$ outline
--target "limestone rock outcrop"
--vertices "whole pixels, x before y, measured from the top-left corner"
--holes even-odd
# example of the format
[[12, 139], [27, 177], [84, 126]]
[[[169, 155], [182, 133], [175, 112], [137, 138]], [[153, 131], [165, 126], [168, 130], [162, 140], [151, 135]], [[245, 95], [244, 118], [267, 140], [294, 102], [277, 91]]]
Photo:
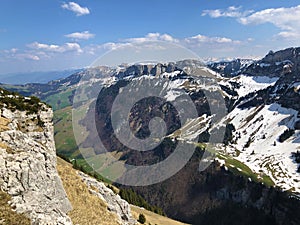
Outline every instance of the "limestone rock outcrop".
[[[53, 113], [51, 109], [42, 103], [38, 103], [39, 107], [37, 113], [15, 109], [15, 107], [10, 108], [7, 104], [2, 104], [0, 112], [0, 189], [12, 196], [10, 204], [17, 213], [23, 213], [30, 218], [32, 224], [63, 225], [71, 225], [72, 223], [67, 213], [72, 208], [70, 203], [64, 190], [56, 169], [56, 154], [53, 135], [53, 128], [52, 119]], [[17, 96], [8, 96], [13, 99]], [[1, 98], [7, 97], [2, 95]]]

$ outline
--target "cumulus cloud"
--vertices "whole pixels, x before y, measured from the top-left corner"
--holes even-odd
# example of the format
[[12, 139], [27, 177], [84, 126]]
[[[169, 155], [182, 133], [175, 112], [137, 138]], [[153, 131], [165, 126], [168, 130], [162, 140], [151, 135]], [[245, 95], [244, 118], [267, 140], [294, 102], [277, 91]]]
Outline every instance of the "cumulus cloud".
[[259, 24], [270, 23], [281, 29], [282, 31], [278, 33], [278, 36], [280, 36], [284, 38], [292, 38], [292, 39], [300, 37], [300, 5], [297, 6], [288, 8], [272, 8], [259, 11], [256, 12], [248, 16], [242, 17], [238, 20], [241, 24], [246, 25], [255, 25]]
[[[60, 54], [69, 52], [86, 54], [91, 55], [103, 54], [104, 52], [130, 46], [138, 50], [145, 48], [161, 50], [161, 45], [156, 45], [155, 41], [165, 41], [165, 42], [178, 44], [190, 49], [194, 50], [208, 48], [211, 50], [214, 49], [217, 51], [232, 48], [237, 48], [247, 41], [234, 40], [227, 37], [212, 37], [199, 34], [195, 36], [178, 39], [168, 34], [152, 33], [148, 33], [143, 37], [139, 37], [120, 40], [119, 42], [109, 42], [101, 44], [95, 44], [87, 45], [82, 47], [76, 42], [61, 44], [63, 45], [52, 44], [48, 44], [36, 42], [26, 45], [31, 51], [30, 53], [34, 54], [42, 58], [53, 56], [54, 53]], [[83, 32], [78, 32], [66, 35], [67, 37], [76, 39], [85, 38], [89, 38], [92, 34], [87, 31]]]
[[90, 12], [88, 8], [87, 7], [83, 7], [78, 4], [79, 3], [71, 2], [67, 2], [69, 3], [65, 3], [61, 5], [62, 8], [73, 12], [77, 15], [75, 16], [81, 16], [90, 14]]
[[124, 41], [132, 43], [139, 43], [153, 41], [161, 41], [174, 42], [178, 42], [178, 40], [167, 34], [153, 33], [148, 33], [145, 37], [133, 38], [128, 39], [124, 40]]
[[237, 40], [233, 40], [229, 38], [223, 37], [211, 37], [199, 34], [199, 35], [194, 36], [185, 38], [184, 41], [186, 43], [192, 43], [196, 44], [199, 43], [204, 44], [202, 43], [213, 44], [232, 44], [241, 44], [241, 41]]
[[203, 10], [202, 12], [202, 16], [209, 16], [213, 18], [226, 17], [238, 18], [244, 16], [245, 16], [253, 12], [254, 11], [241, 11], [241, 7], [231, 6], [226, 9], [221, 9], [207, 10]]
[[244, 25], [257, 25], [261, 24], [268, 23], [272, 24], [281, 30], [276, 36], [286, 39], [292, 39], [296, 40], [296, 39], [300, 38], [300, 5], [292, 7], [286, 8], [283, 7], [279, 8], [270, 8], [258, 11], [249, 10], [247, 11], [242, 11], [240, 7], [232, 6], [226, 9], [205, 10], [202, 12], [202, 16], [209, 16], [213, 18], [225, 17], [229, 17], [236, 18], [238, 22]]
[[227, 37], [217, 36], [208, 36], [200, 34], [197, 35], [189, 37], [187, 37], [181, 40], [180, 43], [181, 44], [187, 48], [197, 53], [201, 56], [208, 57], [218, 57], [231, 56], [235, 53], [233, 52], [238, 52], [243, 48], [248, 45], [249, 41], [247, 40], [235, 40]]
[[65, 37], [71, 38], [77, 40], [81, 39], [83, 40], [87, 40], [95, 37], [95, 34], [90, 33], [89, 31], [85, 31], [83, 32], [76, 32], [65, 35]]
[[59, 53], [70, 52], [75, 52], [79, 53], [83, 52], [80, 45], [77, 43], [66, 43], [62, 45], [46, 44], [35, 42], [30, 44], [27, 46], [33, 49], [46, 51], [51, 52], [55, 52]]

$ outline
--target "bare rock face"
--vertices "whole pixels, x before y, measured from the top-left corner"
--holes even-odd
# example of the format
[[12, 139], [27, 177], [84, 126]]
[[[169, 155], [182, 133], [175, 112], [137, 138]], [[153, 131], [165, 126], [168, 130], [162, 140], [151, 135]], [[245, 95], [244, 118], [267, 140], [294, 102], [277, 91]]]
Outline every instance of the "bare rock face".
[[72, 208], [64, 190], [56, 169], [56, 155], [54, 143], [52, 118], [53, 114], [52, 110], [46, 106], [42, 106], [37, 113], [29, 113], [26, 111], [13, 110], [9, 109], [4, 106], [0, 111], [0, 188], [12, 196], [10, 204], [18, 213], [25, 213], [31, 220], [33, 224], [43, 224], [54, 225], [58, 224], [65, 225], [73, 224], [66, 214]]
[[113, 192], [110, 188], [106, 187], [104, 183], [100, 182], [99, 182], [95, 179], [81, 172], [78, 172], [79, 175], [86, 184], [88, 187], [90, 192], [95, 195], [102, 199], [107, 205], [109, 211], [116, 213], [119, 218], [119, 220], [120, 224], [125, 225], [132, 225], [137, 224], [137, 221], [132, 217], [131, 212], [130, 206], [128, 202], [124, 200], [118, 195]]

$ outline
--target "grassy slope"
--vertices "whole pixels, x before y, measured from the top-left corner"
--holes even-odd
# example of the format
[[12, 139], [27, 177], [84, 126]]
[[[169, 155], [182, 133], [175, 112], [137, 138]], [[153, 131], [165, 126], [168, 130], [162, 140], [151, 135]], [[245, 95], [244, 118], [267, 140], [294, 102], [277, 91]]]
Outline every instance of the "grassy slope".
[[63, 160], [58, 157], [57, 163], [57, 167], [58, 171], [63, 183], [63, 185], [74, 210], [68, 213], [74, 224], [83, 225], [89, 224], [90, 225], [114, 225], [118, 224], [116, 215], [108, 211], [106, 204], [100, 199], [94, 195], [90, 193], [86, 185], [82, 181], [80, 177], [76, 174], [76, 170], [72, 169], [72, 165]]
[[78, 150], [77, 146], [73, 132], [72, 123], [72, 110], [71, 106], [55, 111], [54, 112], [54, 131], [55, 135], [54, 135], [56, 146], [56, 147], [58, 154], [61, 154], [68, 157], [69, 158], [74, 158], [80, 154]]
[[66, 89], [68, 90], [63, 90], [60, 92], [49, 96], [44, 99], [44, 101], [45, 101], [52, 106], [53, 110], [57, 110], [65, 108], [71, 105], [69, 98], [72, 94], [72, 89]]
[[[109, 179], [115, 179], [124, 169], [121, 163], [114, 163], [116, 164], [111, 163], [111, 160], [107, 160], [103, 161], [106, 157], [93, 156], [88, 159], [77, 158], [81, 154], [77, 147], [77, 146], [73, 132], [72, 115], [72, 110], [71, 106], [68, 107], [54, 111], [54, 125], [55, 135], [54, 135], [57, 152], [58, 156], [63, 156], [69, 158], [69, 159], [76, 158], [76, 162], [78, 165], [83, 167], [86, 173], [92, 172], [94, 169], [90, 166], [92, 165], [100, 171], [103, 176]], [[121, 155], [117, 153], [111, 153], [115, 157], [119, 159]], [[105, 168], [102, 171], [101, 168]], [[85, 149], [81, 149], [82, 151]]]
[[220, 159], [220, 160], [224, 161], [225, 165], [228, 169], [230, 171], [234, 174], [243, 176], [247, 178], [251, 178], [251, 180], [257, 183], [262, 183], [267, 186], [270, 187], [270, 186], [274, 186], [275, 184], [270, 177], [264, 174], [258, 174], [251, 170], [248, 166], [236, 159], [228, 155], [221, 153], [209, 148], [210, 147], [205, 145], [207, 144], [201, 143], [196, 143], [195, 145], [200, 148], [204, 150], [204, 149], [211, 152], [211, 153], [215, 154], [216, 158]]
[[[57, 162], [57, 168], [67, 194], [70, 201], [74, 209], [69, 213], [69, 215], [74, 224], [83, 225], [89, 224], [90, 225], [112, 225], [117, 224], [115, 215], [107, 210], [107, 207], [103, 201], [97, 197], [89, 193], [87, 186], [82, 182], [80, 177], [76, 174], [76, 170], [72, 168], [71, 164], [65, 161], [58, 157]], [[185, 224], [159, 215], [154, 213], [140, 208], [135, 206], [131, 206], [132, 210], [132, 213], [135, 218], [138, 218], [139, 214], [142, 213], [146, 216], [147, 221], [146, 222], [147, 225], [150, 223], [153, 225], [183, 225]]]
[[132, 213], [135, 218], [138, 219], [139, 215], [140, 214], [144, 214], [146, 218], [146, 225], [150, 224], [155, 225], [155, 224], [160, 225], [185, 225], [187, 224], [177, 221], [173, 220], [169, 218], [162, 216], [159, 215], [141, 208], [136, 206], [131, 205]]
[[262, 183], [269, 187], [275, 185], [271, 178], [266, 175], [262, 175], [254, 173], [248, 166], [241, 162], [233, 158], [223, 154], [217, 154], [217, 157], [220, 159], [225, 161], [225, 166], [233, 173], [237, 175], [241, 175], [246, 177], [251, 178], [251, 180], [258, 183]]

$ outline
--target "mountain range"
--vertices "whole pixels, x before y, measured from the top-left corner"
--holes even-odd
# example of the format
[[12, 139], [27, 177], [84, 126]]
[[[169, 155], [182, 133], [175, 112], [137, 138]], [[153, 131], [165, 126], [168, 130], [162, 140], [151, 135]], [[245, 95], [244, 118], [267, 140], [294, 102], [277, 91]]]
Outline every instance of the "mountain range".
[[[196, 60], [186, 60], [161, 64], [140, 64], [115, 67], [100, 66], [77, 72], [68, 77], [42, 84], [32, 83], [21, 85], [12, 85], [2, 84], [1, 87], [28, 96], [34, 95], [51, 105], [54, 111], [54, 131], [57, 154], [69, 160], [75, 160], [86, 173], [96, 170], [107, 179], [113, 179], [119, 188], [133, 190], [144, 198], [151, 204], [160, 207], [170, 217], [187, 223], [202, 224], [300, 224], [300, 217], [296, 214], [300, 207], [299, 199], [300, 187], [300, 154], [299, 150], [300, 108], [300, 48], [290, 48], [276, 52], [271, 51], [261, 60], [240, 59], [205, 64]], [[116, 136], [111, 117], [114, 99], [123, 92], [127, 84], [134, 83], [142, 84], [150, 81], [152, 88], [159, 87], [166, 102], [154, 98], [149, 101], [140, 101], [133, 107], [129, 117], [131, 128], [136, 137], [146, 138], [150, 135], [148, 125], [152, 118], [159, 116], [167, 123], [167, 132], [160, 145], [147, 152], [134, 151], [123, 144]], [[138, 166], [154, 164], [166, 160], [174, 151], [179, 141], [194, 146], [196, 150], [186, 164], [171, 177], [152, 185], [133, 187], [117, 184], [121, 180], [127, 164]], [[183, 93], [186, 93], [192, 101], [197, 113], [196, 117], [181, 124], [180, 117], [176, 109], [169, 103], [176, 102], [182, 103]], [[77, 124], [72, 123], [72, 108], [76, 107], [75, 102], [81, 106], [88, 101], [76, 102], [78, 87], [98, 87], [80, 89], [90, 102], [94, 102], [95, 107], [86, 107], [86, 116]], [[96, 122], [97, 132], [87, 132], [79, 143], [71, 127], [79, 125], [87, 130]], [[112, 153], [118, 162], [112, 161], [106, 165], [97, 158], [105, 153], [103, 147]], [[207, 159], [210, 163], [205, 170], [198, 172], [199, 164], [207, 151], [213, 153]], [[219, 131], [224, 135], [210, 148], [209, 144]], [[93, 141], [99, 136], [104, 146], [94, 146]], [[134, 87], [138, 93], [145, 92], [143, 84]], [[91, 148], [97, 155], [89, 154]], [[222, 112], [220, 117], [216, 112]]]

